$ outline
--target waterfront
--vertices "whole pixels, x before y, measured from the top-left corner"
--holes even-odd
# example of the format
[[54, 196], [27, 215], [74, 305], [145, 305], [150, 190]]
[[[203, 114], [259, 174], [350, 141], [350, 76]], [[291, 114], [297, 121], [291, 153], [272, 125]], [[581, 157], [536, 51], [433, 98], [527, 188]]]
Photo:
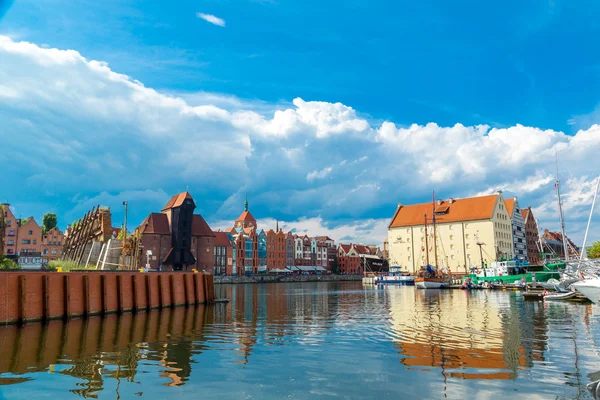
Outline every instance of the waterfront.
[[80, 320], [0, 328], [0, 399], [49, 398], [155, 399], [168, 397], [241, 398], [494, 398], [591, 398], [583, 386], [600, 372], [600, 313], [597, 306], [566, 303], [526, 302], [518, 292], [449, 290], [445, 291], [417, 290], [411, 287], [364, 288], [360, 282], [316, 282], [216, 286], [217, 297], [230, 297], [231, 303]]

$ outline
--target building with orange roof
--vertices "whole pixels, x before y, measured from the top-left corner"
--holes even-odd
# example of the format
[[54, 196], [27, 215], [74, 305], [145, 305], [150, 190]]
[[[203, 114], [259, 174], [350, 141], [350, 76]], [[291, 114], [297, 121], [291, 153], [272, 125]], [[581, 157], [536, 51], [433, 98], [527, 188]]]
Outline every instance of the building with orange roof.
[[525, 223], [523, 219], [523, 214], [516, 197], [504, 200], [512, 225], [513, 238], [514, 254], [516, 259], [521, 262], [524, 262], [528, 260], [527, 255], [526, 230]]
[[266, 236], [265, 234], [258, 231], [257, 221], [252, 215], [249, 210], [248, 200], [246, 199], [244, 205], [244, 210], [236, 220], [233, 227], [229, 231], [232, 236], [234, 249], [233, 254], [233, 270], [236, 274], [257, 273], [261, 270], [266, 270], [266, 265], [261, 266], [259, 261], [264, 259], [264, 263], [266, 264], [266, 256], [259, 259], [259, 255], [266, 254]]
[[[561, 232], [553, 232], [545, 229], [543, 235], [543, 240], [547, 247], [551, 252], [554, 256], [565, 257], [565, 251], [563, 243], [563, 238]], [[579, 249], [571, 239], [567, 237], [566, 239], [568, 248], [566, 253], [571, 257], [579, 257]]]
[[[391, 266], [399, 266], [404, 270], [415, 272], [427, 264], [447, 267], [453, 272], [465, 273], [502, 258], [514, 258], [512, 223], [501, 190], [497, 194], [460, 199], [439, 200], [435, 202], [410, 205], [399, 204], [388, 228], [389, 260]], [[435, 219], [435, 230], [432, 228]]]
[[215, 231], [214, 251], [214, 275], [232, 275], [233, 271], [233, 238], [229, 232]]
[[46, 264], [52, 260], [56, 260], [60, 258], [62, 254], [62, 250], [64, 243], [64, 235], [56, 226], [44, 234], [42, 240], [42, 253], [43, 263]]
[[535, 265], [541, 265], [543, 261], [541, 257], [541, 246], [539, 238], [539, 231], [538, 227], [537, 222], [534, 217], [531, 207], [525, 209], [521, 209], [522, 216], [525, 224], [526, 241], [527, 251], [527, 258], [530, 264]]
[[12, 258], [16, 258], [17, 254], [19, 226], [19, 220], [15, 217], [10, 208], [10, 204], [4, 203], [1, 208], [4, 215], [4, 248], [0, 250], [3, 250], [4, 255]]
[[[202, 271], [213, 272], [214, 268], [214, 244], [215, 236], [212, 230], [201, 215], [192, 213], [196, 207], [194, 200], [188, 192], [183, 192], [172, 197], [159, 213], [151, 213], [137, 229], [141, 236], [141, 243], [144, 250], [139, 261], [140, 265], [145, 265], [149, 262], [151, 268], [160, 268], [164, 270], [179, 270], [195, 268]], [[147, 258], [148, 249], [152, 254]]]

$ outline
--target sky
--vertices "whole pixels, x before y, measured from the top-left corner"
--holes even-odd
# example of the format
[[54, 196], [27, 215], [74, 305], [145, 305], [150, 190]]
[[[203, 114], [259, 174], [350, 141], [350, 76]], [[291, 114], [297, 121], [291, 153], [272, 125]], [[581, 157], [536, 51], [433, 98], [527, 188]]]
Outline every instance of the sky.
[[[548, 0], [485, 2], [432, 0], [420, 2], [390, 1], [182, 0], [172, 4], [154, 0], [0, 0], [0, 163], [0, 202], [10, 203], [17, 217], [40, 217], [46, 212], [56, 212], [61, 229], [98, 204], [112, 207], [114, 226], [121, 226], [124, 200], [129, 202], [129, 227], [138, 225], [151, 212], [160, 210], [172, 195], [188, 189], [197, 202], [197, 209], [214, 229], [227, 227], [241, 213], [246, 196], [261, 228], [274, 228], [277, 219], [284, 228], [349, 242], [382, 243], [398, 203], [428, 202], [434, 189], [437, 198], [457, 198], [501, 191], [505, 197], [517, 196], [521, 207], [531, 206], [543, 229], [559, 230], [555, 182], [558, 166], [568, 235], [581, 245], [600, 166], [600, 25], [597, 20], [600, 2]], [[600, 205], [592, 222], [590, 240], [600, 239]]]

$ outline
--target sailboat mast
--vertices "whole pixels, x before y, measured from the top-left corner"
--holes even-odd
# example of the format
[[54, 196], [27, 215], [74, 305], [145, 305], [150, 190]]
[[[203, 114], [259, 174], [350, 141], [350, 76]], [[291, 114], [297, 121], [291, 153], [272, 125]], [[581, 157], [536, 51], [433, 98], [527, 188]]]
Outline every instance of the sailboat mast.
[[598, 190], [600, 187], [600, 177], [599, 175], [597, 182], [596, 188], [594, 194], [589, 217], [585, 233], [581, 252], [580, 257], [580, 261], [583, 259], [587, 258], [586, 250], [585, 245], [586, 247], [587, 238], [591, 222], [594, 209], [597, 195], [598, 194]]
[[436, 223], [435, 216], [435, 194], [433, 190], [432, 195], [432, 211], [433, 219], [432, 217], [433, 225], [433, 230], [434, 250], [434, 254], [435, 264], [436, 268], [438, 266], [437, 247]]
[[558, 171], [558, 160], [557, 153], [555, 147], [556, 165], [557, 172], [556, 175], [556, 180], [555, 185], [557, 194], [560, 220], [562, 237], [564, 252], [565, 261], [568, 261], [568, 249], [567, 240], [565, 232], [565, 227], [562, 206], [562, 202], [560, 196], [559, 182]]
[[429, 255], [428, 240], [427, 221], [427, 215], [425, 212], [424, 216], [424, 220], [425, 238], [425, 242], [426, 260], [426, 265], [429, 265]]

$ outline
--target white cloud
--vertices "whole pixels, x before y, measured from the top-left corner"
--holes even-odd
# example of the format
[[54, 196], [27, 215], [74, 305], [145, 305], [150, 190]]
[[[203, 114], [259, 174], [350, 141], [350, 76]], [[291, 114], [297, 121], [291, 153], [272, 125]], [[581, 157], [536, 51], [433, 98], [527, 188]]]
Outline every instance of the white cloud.
[[317, 179], [323, 179], [329, 175], [332, 172], [333, 168], [331, 167], [327, 167], [319, 171], [313, 171], [308, 173], [306, 177], [307, 180], [310, 181]]
[[220, 18], [210, 14], [207, 14], [198, 12], [196, 15], [197, 17], [202, 19], [210, 23], [221, 27], [225, 27], [226, 24], [224, 20]]
[[[442, 197], [459, 197], [499, 189], [518, 196], [521, 207], [532, 205], [543, 226], [554, 228], [558, 219], [553, 211], [554, 150], [558, 150], [568, 229], [584, 221], [591, 202], [591, 183], [600, 169], [600, 125], [593, 125], [572, 135], [520, 125], [500, 129], [483, 126], [440, 126], [434, 123], [401, 127], [390, 121], [375, 123], [359, 116], [354, 109], [343, 104], [294, 99], [288, 104], [271, 104], [204, 92], [182, 96], [158, 92], [123, 74], [115, 73], [105, 62], [88, 60], [76, 51], [42, 47], [0, 36], [0, 112], [2, 149], [0, 160], [8, 169], [0, 177], [0, 185], [7, 187], [16, 180], [26, 185], [21, 192], [49, 193], [63, 209], [74, 206], [63, 201], [82, 192], [81, 198], [97, 196], [103, 192], [112, 193], [158, 191], [171, 194], [188, 186], [195, 196], [201, 196], [200, 211], [213, 220], [238, 217], [245, 192], [249, 192], [254, 204], [262, 206], [262, 217], [274, 212], [296, 221], [301, 216], [343, 226], [346, 231], [331, 231], [343, 235], [362, 220], [389, 220], [398, 204], [426, 200], [433, 188]], [[380, 225], [382, 232], [370, 231], [374, 238], [385, 236], [385, 224]], [[11, 200], [22, 210], [25, 196], [21, 202]], [[154, 210], [147, 206], [139, 214]]]

